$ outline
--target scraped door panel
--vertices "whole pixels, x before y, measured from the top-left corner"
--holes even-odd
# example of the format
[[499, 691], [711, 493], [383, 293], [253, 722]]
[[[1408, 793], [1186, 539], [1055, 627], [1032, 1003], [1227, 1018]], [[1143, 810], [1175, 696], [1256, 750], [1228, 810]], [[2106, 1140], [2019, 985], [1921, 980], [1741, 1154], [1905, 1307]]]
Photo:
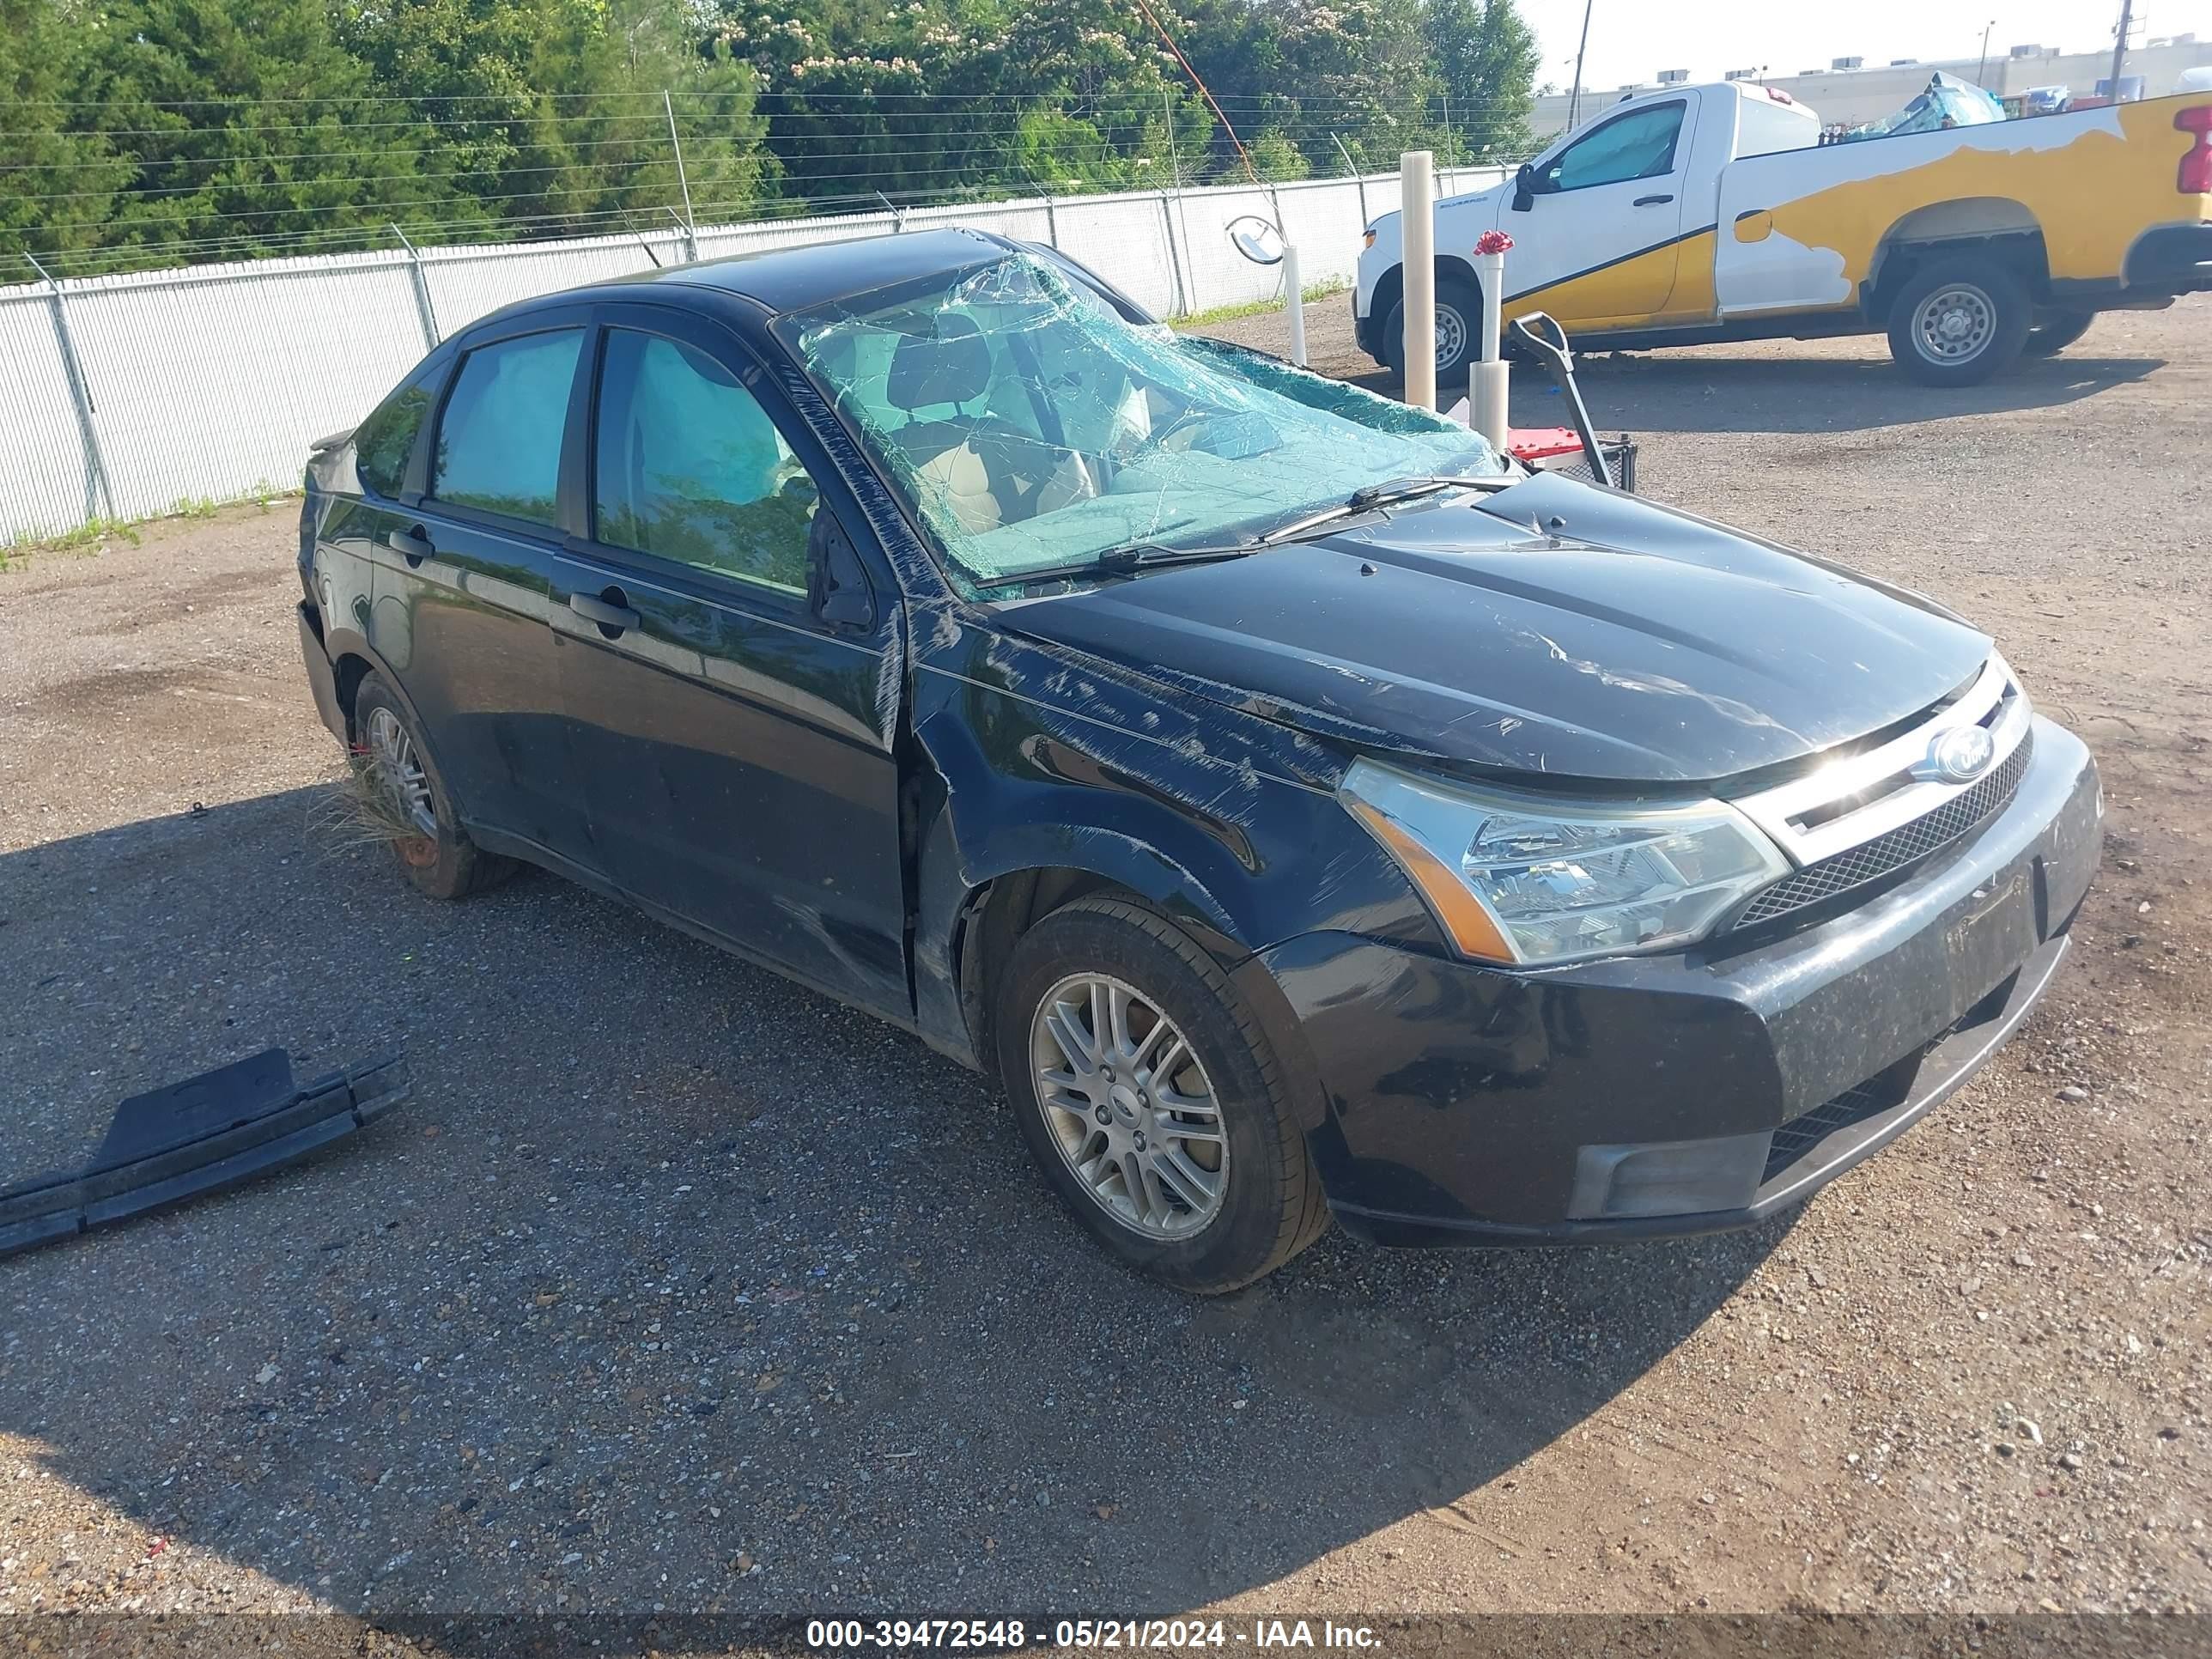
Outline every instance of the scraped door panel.
[[562, 683], [594, 829], [615, 881], [630, 893], [833, 993], [884, 1012], [908, 1012], [894, 739], [902, 682], [895, 605], [881, 605], [872, 629], [828, 629], [806, 607], [809, 532], [820, 491], [732, 363], [714, 356], [714, 337], [648, 313], [641, 327], [606, 329], [594, 442], [594, 538], [572, 540], [557, 571], [553, 621]]

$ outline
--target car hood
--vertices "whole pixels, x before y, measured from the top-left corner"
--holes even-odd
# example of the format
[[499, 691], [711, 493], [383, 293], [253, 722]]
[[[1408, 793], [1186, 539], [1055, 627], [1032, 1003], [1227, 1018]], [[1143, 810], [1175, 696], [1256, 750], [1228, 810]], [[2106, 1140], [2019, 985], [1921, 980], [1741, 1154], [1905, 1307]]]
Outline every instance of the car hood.
[[1321, 539], [1002, 607], [1000, 623], [1032, 638], [1091, 653], [1244, 711], [1362, 748], [1384, 749], [1489, 771], [1626, 784], [1711, 783], [1790, 762], [1907, 719], [1958, 689], [1990, 652], [1989, 639], [1930, 602], [1682, 513], [1541, 473], [1503, 490], [1407, 507]]

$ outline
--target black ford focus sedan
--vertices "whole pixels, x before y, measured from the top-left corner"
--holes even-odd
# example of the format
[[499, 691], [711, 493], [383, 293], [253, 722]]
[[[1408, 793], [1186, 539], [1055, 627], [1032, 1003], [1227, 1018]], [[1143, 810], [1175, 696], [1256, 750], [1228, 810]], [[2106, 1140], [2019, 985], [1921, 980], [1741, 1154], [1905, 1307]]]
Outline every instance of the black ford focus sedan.
[[1336, 1219], [1386, 1243], [1595, 1242], [1724, 1229], [1771, 1215], [1899, 1134], [1986, 1060], [2050, 983], [2096, 861], [2102, 800], [2084, 745], [2042, 717], [1988, 637], [1935, 604], [1698, 519], [1512, 464], [1456, 424], [1231, 348], [1176, 336], [1051, 250], [944, 230], [678, 268], [510, 307], [444, 343], [359, 428], [316, 446], [301, 528], [301, 643], [316, 703], [392, 819], [401, 868], [425, 894], [456, 898], [522, 860], [553, 870], [896, 1024], [1003, 1082], [1036, 1160], [1073, 1215], [1125, 1261], [1188, 1289], [1220, 1291], [1267, 1273]]

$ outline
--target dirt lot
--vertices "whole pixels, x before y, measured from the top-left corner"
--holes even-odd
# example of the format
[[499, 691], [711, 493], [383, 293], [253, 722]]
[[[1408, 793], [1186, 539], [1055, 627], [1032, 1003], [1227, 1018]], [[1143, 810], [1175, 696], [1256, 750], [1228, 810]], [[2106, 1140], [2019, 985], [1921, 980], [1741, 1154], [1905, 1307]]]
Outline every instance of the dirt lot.
[[[337, 1609], [353, 1614], [689, 1610], [1101, 1614], [1231, 1611], [2196, 1609], [2212, 1607], [2205, 1184], [2212, 988], [2212, 302], [2103, 319], [2071, 352], [1971, 392], [1911, 387], [1863, 341], [1594, 359], [1585, 379], [1601, 423], [1639, 434], [1649, 492], [1929, 591], [1992, 629], [2044, 708], [2087, 736], [2106, 769], [2111, 837], [2074, 960], [2041, 1013], [1980, 1081], [1799, 1214], [1750, 1235], [1614, 1252], [1385, 1255], [1333, 1238], [1250, 1292], [1194, 1303], [1115, 1272], [1053, 1207], [991, 1090], [914, 1042], [544, 875], [453, 908], [423, 902], [327, 818], [336, 753], [312, 714], [294, 652], [291, 515], [245, 509], [0, 577], [0, 1168], [21, 1175], [79, 1156], [120, 1096], [276, 1042], [315, 1070], [404, 1044], [419, 1085], [413, 1103], [324, 1163], [168, 1216], [0, 1264], [0, 1611]], [[1340, 300], [1315, 313], [1319, 362], [1355, 374]], [[1558, 404], [1522, 385], [1524, 424]], [[1222, 331], [1267, 340], [1279, 319]]]

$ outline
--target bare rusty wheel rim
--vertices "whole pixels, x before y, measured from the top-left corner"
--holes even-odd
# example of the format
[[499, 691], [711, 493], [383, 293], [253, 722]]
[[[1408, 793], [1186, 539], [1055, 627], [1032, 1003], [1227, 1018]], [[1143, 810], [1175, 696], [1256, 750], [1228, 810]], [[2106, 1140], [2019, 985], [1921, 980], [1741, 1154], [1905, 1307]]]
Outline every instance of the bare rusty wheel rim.
[[[410, 864], [424, 865], [435, 860], [438, 826], [428, 778], [405, 726], [392, 710], [379, 706], [370, 713], [365, 734], [370, 785], [403, 823], [412, 825], [418, 836], [402, 839], [399, 850]], [[417, 840], [429, 843], [419, 857], [416, 852]]]

